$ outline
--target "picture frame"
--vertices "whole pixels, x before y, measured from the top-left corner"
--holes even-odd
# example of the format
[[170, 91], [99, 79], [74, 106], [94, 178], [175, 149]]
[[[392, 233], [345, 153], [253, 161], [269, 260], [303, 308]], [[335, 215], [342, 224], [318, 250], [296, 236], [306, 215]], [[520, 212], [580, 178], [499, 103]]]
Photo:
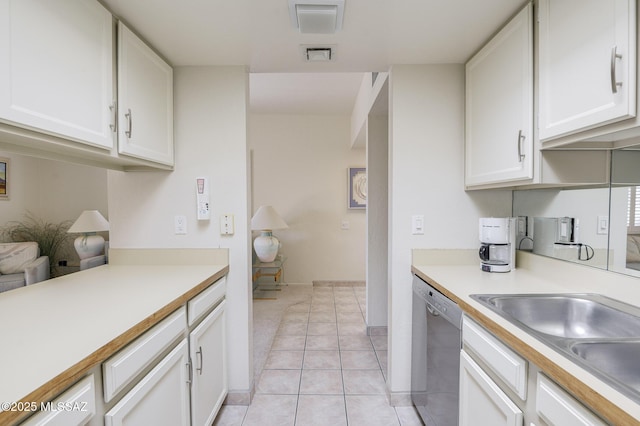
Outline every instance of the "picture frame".
[[365, 167], [348, 167], [348, 209], [366, 209], [367, 193], [367, 176]]
[[10, 159], [5, 157], [0, 157], [0, 200], [8, 200], [10, 192]]

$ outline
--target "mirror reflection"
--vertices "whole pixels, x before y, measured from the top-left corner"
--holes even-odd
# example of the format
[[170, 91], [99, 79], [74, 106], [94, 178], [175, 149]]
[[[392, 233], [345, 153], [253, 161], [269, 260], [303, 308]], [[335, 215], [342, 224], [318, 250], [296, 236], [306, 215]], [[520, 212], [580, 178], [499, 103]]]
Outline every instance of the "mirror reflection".
[[602, 229], [599, 225], [599, 219], [608, 217], [609, 188], [591, 188], [567, 190], [554, 189], [514, 191], [513, 206], [513, 214], [526, 221], [526, 236], [521, 233], [517, 246], [522, 250], [528, 250], [538, 254], [606, 269], [607, 265], [608, 234], [606, 228]]
[[640, 276], [640, 149], [625, 149], [612, 152], [611, 167], [611, 186], [601, 188], [545, 189], [514, 191], [513, 202], [513, 215], [519, 217], [519, 233], [517, 248], [543, 255], [636, 276]]
[[621, 150], [613, 152], [612, 159], [611, 208], [610, 252], [609, 269], [615, 271], [640, 276], [640, 150]]

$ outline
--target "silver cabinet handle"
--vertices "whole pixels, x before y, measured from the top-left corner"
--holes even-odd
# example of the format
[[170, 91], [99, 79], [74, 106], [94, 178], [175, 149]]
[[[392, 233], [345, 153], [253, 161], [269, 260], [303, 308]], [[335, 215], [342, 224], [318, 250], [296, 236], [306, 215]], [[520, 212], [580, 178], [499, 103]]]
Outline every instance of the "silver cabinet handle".
[[522, 134], [522, 130], [519, 130], [518, 137], [518, 154], [519, 162], [523, 161], [525, 157], [525, 154], [523, 154], [523, 146], [525, 138], [525, 135]]
[[111, 114], [111, 122], [109, 126], [112, 132], [116, 132], [117, 112], [116, 108], [116, 104], [114, 101], [109, 107]]
[[611, 52], [611, 62], [610, 66], [611, 82], [611, 89], [613, 94], [616, 94], [618, 91], [618, 87], [622, 86], [623, 82], [616, 82], [616, 59], [621, 59], [622, 55], [617, 52], [617, 46], [613, 46]]
[[200, 375], [202, 375], [203, 365], [203, 355], [202, 348], [203, 347], [199, 346], [199, 350], [196, 353], [196, 355], [199, 355], [199, 367], [196, 368]]
[[127, 129], [125, 132], [126, 136], [129, 138], [131, 138], [132, 132], [132, 114], [130, 109], [129, 108], [127, 113], [125, 113], [125, 117], [127, 120]]

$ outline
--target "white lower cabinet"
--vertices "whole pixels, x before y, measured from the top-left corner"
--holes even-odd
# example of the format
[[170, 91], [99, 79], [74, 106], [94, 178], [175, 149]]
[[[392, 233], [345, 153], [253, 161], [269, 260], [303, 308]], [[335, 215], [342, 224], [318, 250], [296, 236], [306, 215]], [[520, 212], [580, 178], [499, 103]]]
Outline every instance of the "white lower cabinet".
[[539, 416], [550, 426], [605, 426], [606, 424], [585, 407], [568, 394], [544, 375], [539, 373], [537, 383], [537, 391], [536, 410]]
[[106, 361], [102, 366], [104, 382], [104, 402], [110, 407], [105, 416], [105, 426], [170, 425], [208, 426], [212, 424], [228, 392], [226, 352], [226, 326], [225, 303], [226, 278], [223, 277], [189, 301], [186, 305], [177, 310]]
[[465, 316], [462, 329], [463, 346], [460, 359], [460, 426], [483, 424], [491, 425], [566, 426], [602, 426], [607, 425], [597, 415], [550, 379], [535, 365], [520, 356], [476, 322]]
[[203, 320], [189, 335], [190, 355], [192, 362], [191, 404], [192, 422], [193, 426], [203, 426], [212, 424], [227, 394], [226, 352], [225, 335], [225, 300]]
[[470, 426], [479, 424], [477, 420], [482, 419], [482, 424], [497, 426], [521, 426], [523, 422], [523, 413], [498, 386], [464, 350], [461, 352], [460, 373], [460, 401], [459, 426]]
[[93, 418], [96, 413], [96, 398], [94, 374], [92, 374], [84, 378], [60, 395], [54, 400], [40, 405], [41, 411], [26, 420], [21, 426], [60, 426], [85, 425]]
[[163, 424], [178, 426], [182, 425], [186, 426], [190, 425], [189, 397], [189, 359], [188, 344], [186, 339], [180, 343], [105, 415], [105, 426], [144, 425], [159, 425]]

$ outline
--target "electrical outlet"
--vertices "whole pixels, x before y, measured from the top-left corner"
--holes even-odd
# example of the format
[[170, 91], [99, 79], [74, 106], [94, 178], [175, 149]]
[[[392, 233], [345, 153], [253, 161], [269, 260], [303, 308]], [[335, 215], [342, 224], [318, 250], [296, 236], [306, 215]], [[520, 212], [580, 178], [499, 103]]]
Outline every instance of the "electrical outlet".
[[518, 216], [517, 219], [517, 228], [516, 232], [517, 236], [521, 237], [529, 235], [528, 234], [528, 217], [526, 216]]
[[234, 216], [231, 214], [225, 214], [220, 217], [220, 234], [223, 235], [233, 235], [234, 233]]
[[174, 219], [174, 227], [175, 231], [174, 231], [176, 235], [183, 235], [187, 234], [187, 223], [186, 216], [182, 215], [176, 215]]

